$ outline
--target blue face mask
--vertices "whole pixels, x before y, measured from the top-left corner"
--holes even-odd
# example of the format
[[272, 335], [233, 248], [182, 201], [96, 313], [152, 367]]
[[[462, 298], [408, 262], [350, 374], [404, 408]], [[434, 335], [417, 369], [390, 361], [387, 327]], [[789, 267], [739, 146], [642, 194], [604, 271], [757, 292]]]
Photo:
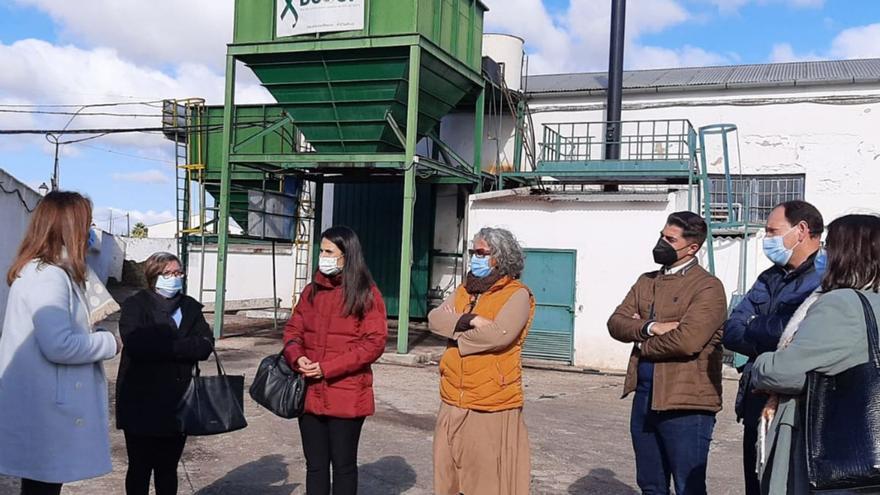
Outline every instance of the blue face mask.
[[487, 276], [491, 273], [492, 269], [489, 256], [483, 256], [473, 255], [470, 262], [471, 268], [471, 272], [474, 276], [479, 278], [483, 278]]
[[90, 229], [89, 228], [88, 235], [88, 243], [87, 247], [90, 249], [96, 248], [98, 243], [97, 235], [95, 234], [94, 230]]
[[763, 249], [767, 258], [778, 266], [785, 267], [789, 262], [794, 252], [794, 247], [798, 247], [796, 245], [792, 248], [785, 247], [784, 238], [796, 229], [794, 227], [783, 235], [771, 237], [765, 237], [763, 241]]
[[814, 264], [816, 272], [821, 276], [824, 276], [827, 266], [827, 253], [825, 249], [820, 249], [816, 256], [814, 260]]
[[168, 277], [161, 275], [156, 280], [155, 290], [161, 295], [168, 298], [174, 297], [177, 293], [181, 291], [183, 287], [183, 277], [173, 277], [175, 276]]

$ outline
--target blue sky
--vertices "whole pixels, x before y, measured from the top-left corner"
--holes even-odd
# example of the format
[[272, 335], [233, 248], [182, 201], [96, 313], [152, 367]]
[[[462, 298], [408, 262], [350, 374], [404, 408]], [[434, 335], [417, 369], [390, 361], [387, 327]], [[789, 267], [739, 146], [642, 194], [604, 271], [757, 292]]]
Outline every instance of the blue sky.
[[[224, 45], [231, 37], [233, 1], [199, 0], [80, 0], [72, 3], [53, 0], [0, 0], [0, 110], [72, 110], [60, 107], [25, 107], [9, 105], [54, 105], [111, 102], [137, 102], [197, 96], [219, 104], [222, 98]], [[880, 56], [880, 2], [873, 0], [628, 0], [626, 65], [630, 68], [646, 68]], [[130, 135], [106, 137], [62, 148], [61, 186], [87, 193], [95, 203], [98, 224], [106, 228], [110, 209], [150, 224], [173, 217], [175, 192], [172, 143], [155, 136]], [[526, 39], [532, 73], [604, 70], [607, 59], [609, 0], [483, 0], [490, 6], [486, 31], [514, 33]], [[50, 179], [54, 149], [41, 137], [0, 136], [0, 166], [34, 187]], [[0, 112], [0, 129], [61, 128], [69, 117]], [[83, 116], [75, 118], [70, 128], [158, 126], [158, 117], [135, 118]], [[252, 76], [243, 70], [238, 98], [240, 102], [270, 101]], [[158, 115], [157, 107], [130, 104], [107, 111]]]

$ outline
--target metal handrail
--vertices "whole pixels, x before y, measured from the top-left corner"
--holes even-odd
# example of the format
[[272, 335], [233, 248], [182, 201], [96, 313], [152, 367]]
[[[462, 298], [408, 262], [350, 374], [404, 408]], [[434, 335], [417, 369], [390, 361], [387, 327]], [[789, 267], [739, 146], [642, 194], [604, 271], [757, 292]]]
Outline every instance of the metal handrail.
[[[604, 155], [605, 144], [620, 144], [622, 160], [690, 160], [694, 155], [693, 145], [694, 129], [687, 119], [660, 119], [658, 120], [639, 120], [547, 123], [543, 125], [543, 141], [539, 145], [541, 151], [540, 156], [543, 161], [578, 161], [601, 160]], [[604, 133], [609, 124], [619, 124], [621, 131], [620, 140], [608, 141]]]

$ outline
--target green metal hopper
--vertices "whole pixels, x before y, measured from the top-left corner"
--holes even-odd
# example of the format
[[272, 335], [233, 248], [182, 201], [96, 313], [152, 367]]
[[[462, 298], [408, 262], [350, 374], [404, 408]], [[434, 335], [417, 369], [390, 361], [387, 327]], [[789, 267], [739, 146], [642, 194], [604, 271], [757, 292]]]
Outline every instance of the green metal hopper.
[[266, 88], [293, 118], [298, 128], [319, 153], [375, 153], [402, 152], [404, 148], [389, 119], [406, 128], [411, 45], [417, 44], [425, 47], [419, 61], [418, 136], [423, 137], [438, 129], [440, 120], [469, 96], [473, 99], [481, 84], [478, 78], [481, 64], [481, 47], [484, 6], [477, 0], [366, 0], [364, 30], [277, 38], [274, 24], [277, 2], [273, 0], [238, 0], [236, 4], [236, 22], [234, 46], [250, 53], [237, 57], [254, 72]]

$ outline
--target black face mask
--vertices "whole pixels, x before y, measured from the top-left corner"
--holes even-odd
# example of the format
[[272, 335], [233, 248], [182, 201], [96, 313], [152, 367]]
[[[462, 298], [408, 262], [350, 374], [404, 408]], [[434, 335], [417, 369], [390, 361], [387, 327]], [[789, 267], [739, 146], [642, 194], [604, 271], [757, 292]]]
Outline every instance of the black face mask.
[[678, 261], [678, 253], [673, 246], [661, 238], [660, 238], [653, 250], [653, 256], [655, 263], [664, 266], [670, 266]]

